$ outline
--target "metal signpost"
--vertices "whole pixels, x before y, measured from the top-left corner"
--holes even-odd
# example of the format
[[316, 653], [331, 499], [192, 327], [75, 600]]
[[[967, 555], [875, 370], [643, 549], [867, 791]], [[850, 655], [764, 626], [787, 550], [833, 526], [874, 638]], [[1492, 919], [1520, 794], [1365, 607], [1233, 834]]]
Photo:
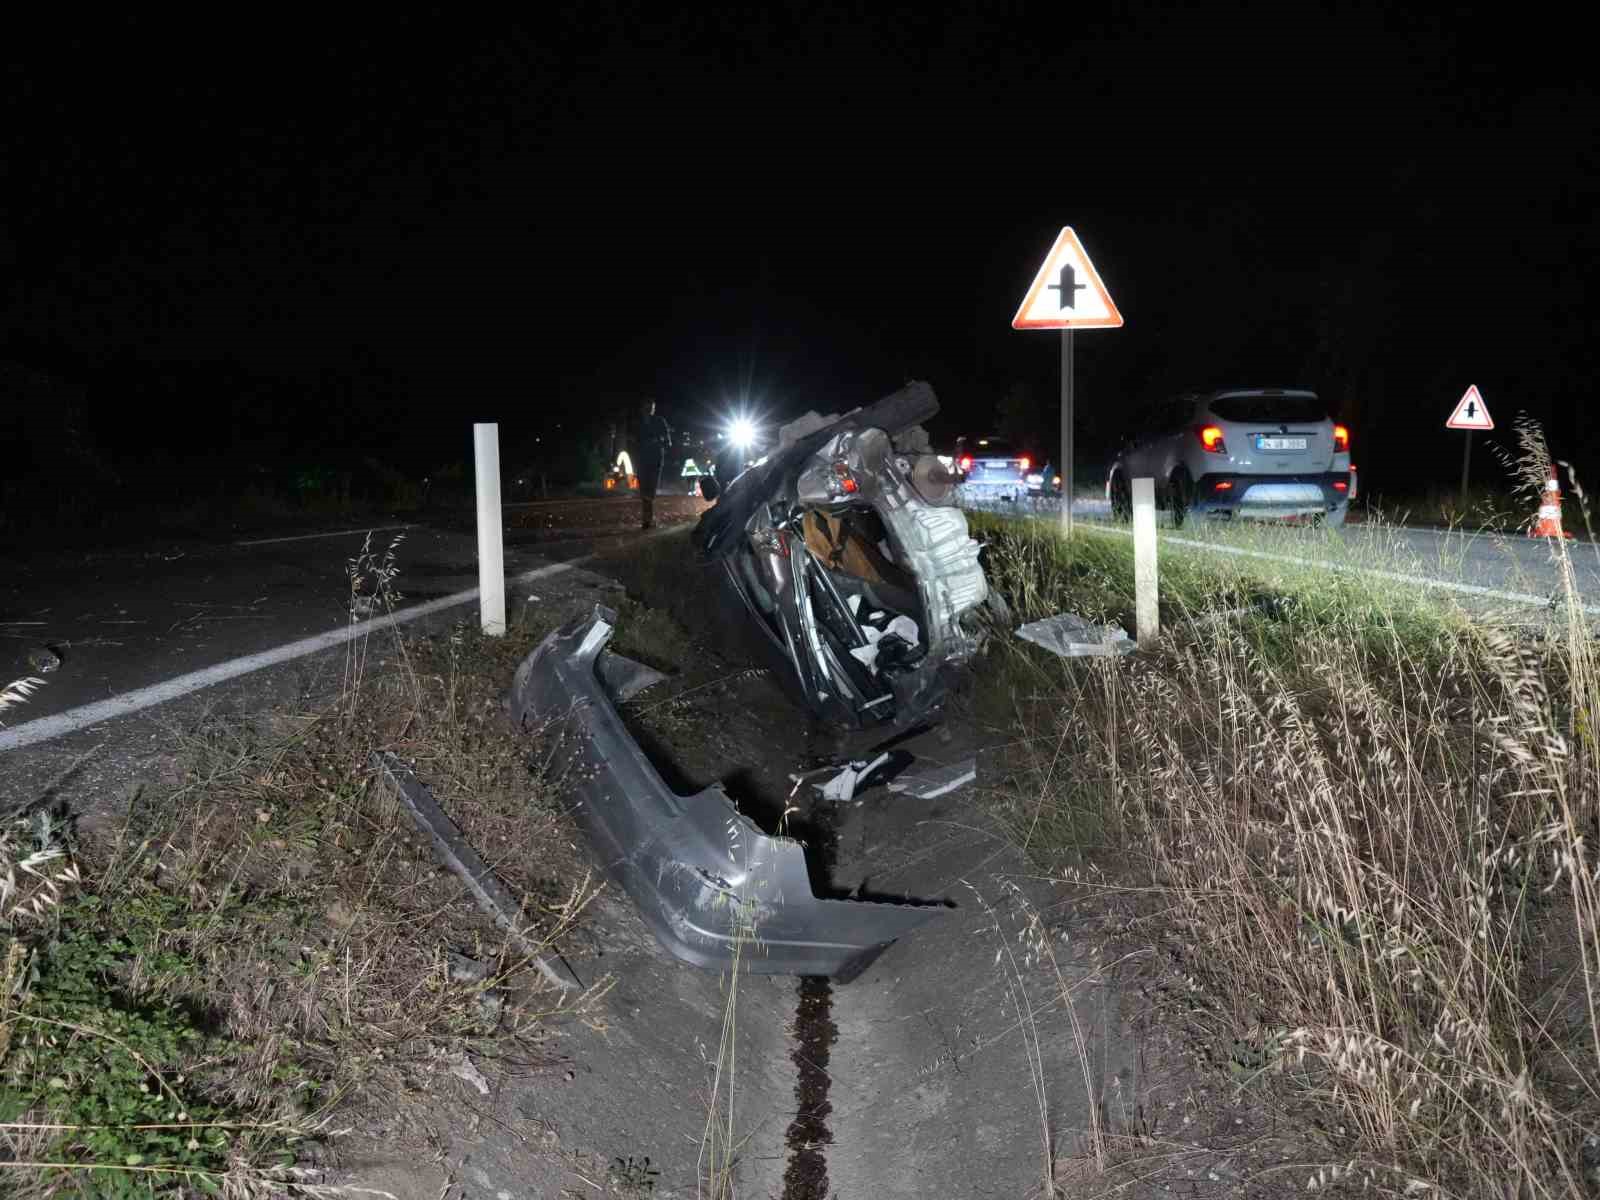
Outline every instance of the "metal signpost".
[[1060, 476], [1062, 480], [1061, 507], [1063, 532], [1070, 536], [1072, 531], [1073, 463], [1073, 421], [1074, 329], [1120, 327], [1124, 321], [1072, 228], [1064, 226], [1035, 277], [1011, 324], [1016, 329], [1059, 329], [1061, 333], [1061, 403], [1062, 437]]
[[1476, 385], [1470, 385], [1445, 424], [1447, 429], [1462, 430], [1467, 433], [1464, 447], [1461, 492], [1462, 503], [1466, 502], [1468, 490], [1472, 433], [1478, 430], [1490, 431], [1496, 428]]

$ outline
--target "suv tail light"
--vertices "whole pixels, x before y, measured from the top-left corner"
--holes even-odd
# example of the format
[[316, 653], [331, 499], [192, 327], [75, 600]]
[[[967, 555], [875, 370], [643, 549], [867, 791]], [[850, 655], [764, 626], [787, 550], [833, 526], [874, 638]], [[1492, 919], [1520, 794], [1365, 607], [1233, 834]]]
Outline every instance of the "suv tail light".
[[1024, 456], [1018, 459], [1018, 466], [1021, 471], [1026, 472], [1031, 468], [1031, 458]]
[[1336, 452], [1348, 452], [1350, 447], [1350, 440], [1348, 428], [1340, 424], [1335, 424], [1333, 428], [1333, 438]]
[[1199, 436], [1204, 449], [1208, 452], [1219, 454], [1227, 454], [1222, 428], [1214, 425], [1209, 425], [1199, 429]]
[[970, 455], [963, 455], [959, 460], [959, 470], [963, 473], [969, 472], [974, 461]]

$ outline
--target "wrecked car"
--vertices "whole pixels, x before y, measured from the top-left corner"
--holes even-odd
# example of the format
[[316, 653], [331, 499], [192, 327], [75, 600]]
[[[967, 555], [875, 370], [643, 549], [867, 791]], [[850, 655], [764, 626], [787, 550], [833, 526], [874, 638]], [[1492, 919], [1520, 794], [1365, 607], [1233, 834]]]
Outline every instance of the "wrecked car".
[[[790, 690], [812, 713], [846, 726], [907, 725], [936, 713], [953, 677], [978, 649], [962, 620], [987, 597], [987, 585], [963, 514], [954, 505], [955, 477], [931, 450], [920, 424], [939, 409], [931, 387], [920, 382], [843, 417], [809, 415], [783, 428], [772, 451], [728, 483], [696, 528], [695, 540], [725, 601], [774, 657]], [[558, 722], [578, 792], [574, 814], [608, 875], [628, 893], [663, 946], [686, 962], [713, 969], [851, 978], [890, 944], [945, 910], [940, 904], [873, 902], [815, 895], [800, 842], [762, 831], [718, 784], [686, 797], [672, 790], [626, 726], [616, 706], [647, 683], [648, 669], [607, 649], [616, 615], [599, 604], [552, 632], [518, 668], [511, 692], [511, 717], [524, 728]]]
[[823, 720], [846, 727], [907, 726], [935, 715], [956, 676], [978, 649], [962, 620], [988, 597], [987, 584], [963, 513], [956, 505], [957, 478], [930, 446], [922, 424], [939, 411], [931, 386], [918, 382], [852, 413], [823, 417], [813, 413], [782, 427], [771, 453], [729, 482], [695, 529], [696, 544], [714, 567], [731, 620], [747, 623], [793, 697]]

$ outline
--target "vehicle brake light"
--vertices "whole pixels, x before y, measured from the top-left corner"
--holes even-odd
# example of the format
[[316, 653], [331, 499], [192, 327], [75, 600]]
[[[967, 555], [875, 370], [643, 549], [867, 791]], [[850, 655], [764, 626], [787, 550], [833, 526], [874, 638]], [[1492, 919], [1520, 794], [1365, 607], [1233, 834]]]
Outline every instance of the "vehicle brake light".
[[1222, 428], [1214, 425], [1209, 425], [1200, 429], [1199, 435], [1205, 450], [1212, 453], [1227, 454]]
[[1031, 465], [1031, 461], [1026, 455], [1018, 459], [1018, 466], [1020, 470], [1024, 472], [1028, 471]]
[[970, 471], [973, 463], [972, 457], [968, 455], [963, 455], [959, 461], [959, 469], [964, 473]]
[[1348, 490], [1348, 480], [1335, 480], [1332, 485], [1335, 490], [1343, 492]]
[[1234, 486], [1233, 482], [1229, 480], [1219, 480], [1214, 485], [1214, 490], [1219, 491], [1226, 491], [1231, 490]]
[[1333, 428], [1333, 436], [1336, 452], [1348, 452], [1350, 441], [1348, 428], [1337, 423]]

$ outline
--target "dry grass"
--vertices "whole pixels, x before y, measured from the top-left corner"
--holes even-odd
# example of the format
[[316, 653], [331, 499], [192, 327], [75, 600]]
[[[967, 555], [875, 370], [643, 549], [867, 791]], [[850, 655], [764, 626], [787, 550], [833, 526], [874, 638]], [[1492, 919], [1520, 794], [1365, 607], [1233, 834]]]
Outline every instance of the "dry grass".
[[[1092, 813], [1092, 840], [1117, 846], [1154, 902], [1148, 926], [1236, 1033], [1266, 1045], [1274, 1082], [1316, 1102], [1345, 1133], [1326, 1160], [1304, 1165], [1303, 1182], [1318, 1188], [1342, 1179], [1400, 1195], [1587, 1197], [1600, 1190], [1600, 672], [1563, 545], [1552, 545], [1567, 583], [1562, 613], [1546, 631], [1513, 633], [1386, 607], [1380, 596], [1297, 615], [1208, 622], [1203, 588], [1191, 589], [1158, 652], [1132, 660], [1068, 666], [1013, 645], [1005, 651], [1023, 736], [1012, 745], [1014, 823], [1042, 848], [1080, 840]], [[1531, 480], [1546, 460], [1536, 431], [1525, 431], [1523, 466]], [[1216, 587], [1215, 608], [1240, 596], [1236, 575]], [[1003, 585], [1021, 564], [998, 561], [990, 575]]]
[[[5, 864], [29, 873], [5, 893], [12, 908], [35, 907], [51, 886], [62, 905], [34, 938], [8, 940], [9, 951], [50, 966], [53, 944], [101, 946], [87, 971], [93, 1012], [159, 1013], [176, 1028], [192, 1018], [196, 1032], [141, 1058], [153, 1078], [222, 1114], [213, 1125], [228, 1132], [228, 1172], [204, 1176], [234, 1195], [319, 1191], [318, 1174], [293, 1168], [297, 1145], [328, 1138], [370, 1106], [391, 1112], [434, 1090], [536, 1070], [552, 1058], [546, 1047], [552, 1017], [587, 1013], [604, 981], [576, 999], [555, 989], [534, 966], [533, 952], [558, 940], [578, 921], [594, 889], [561, 812], [555, 735], [513, 732], [499, 707], [514, 666], [544, 631], [543, 624], [489, 640], [465, 624], [432, 636], [383, 635], [350, 643], [338, 697], [313, 711], [248, 721], [215, 719], [183, 734], [181, 783], [138, 795], [109, 834], [71, 848], [73, 865], [12, 854]], [[54, 1052], [39, 1013], [60, 993], [7, 989], [0, 1073], [10, 1082], [5, 1182], [43, 1195], [80, 1177], [115, 1195], [107, 1173], [133, 1167], [57, 1112], [88, 1084], [103, 1029], [84, 1027], [76, 1072], [48, 1084]], [[461, 882], [433, 862], [431, 847], [369, 765], [370, 752], [381, 746], [406, 758], [504, 883], [524, 901], [522, 936], [509, 938], [476, 909]], [[383, 554], [366, 549], [350, 565], [352, 619], [393, 605], [396, 545]], [[145, 1158], [136, 1186], [178, 1192], [202, 1177]], [[67, 1169], [27, 1170], [28, 1161], [66, 1163]], [[483, 971], [468, 977], [457, 956], [469, 957]]]

